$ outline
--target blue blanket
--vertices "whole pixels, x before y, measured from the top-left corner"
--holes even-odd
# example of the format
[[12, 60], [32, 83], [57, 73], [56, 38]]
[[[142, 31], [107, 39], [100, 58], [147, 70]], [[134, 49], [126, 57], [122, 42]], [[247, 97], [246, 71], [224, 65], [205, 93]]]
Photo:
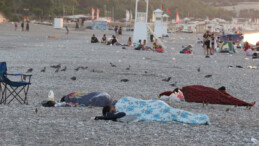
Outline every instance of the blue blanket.
[[175, 109], [169, 106], [169, 105], [162, 101], [158, 100], [143, 100], [130, 97], [124, 97], [117, 102], [115, 108], [116, 106], [116, 111], [121, 112], [125, 112], [127, 116], [128, 115], [137, 115], [138, 119], [142, 121], [153, 122], [153, 121], [162, 122], [182, 123], [191, 124], [210, 124], [210, 122], [208, 116], [204, 114], [194, 113], [187, 112], [183, 110]]

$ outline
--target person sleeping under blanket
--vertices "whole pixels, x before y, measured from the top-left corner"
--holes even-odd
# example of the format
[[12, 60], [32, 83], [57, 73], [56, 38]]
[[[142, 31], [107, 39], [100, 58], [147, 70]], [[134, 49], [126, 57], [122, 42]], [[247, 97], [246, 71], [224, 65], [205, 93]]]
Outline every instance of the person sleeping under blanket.
[[206, 125], [210, 124], [209, 117], [208, 119], [207, 115], [197, 113], [193, 113], [185, 111], [178, 109], [174, 109], [164, 102], [160, 100], [144, 100], [131, 97], [125, 97], [121, 99], [111, 108], [107, 107], [103, 107], [103, 116], [99, 116], [95, 117], [95, 120], [113, 120], [115, 121], [128, 116], [136, 116], [136, 117], [138, 121], [153, 122], [179, 123], [193, 124], [197, 125], [200, 124], [204, 124]]

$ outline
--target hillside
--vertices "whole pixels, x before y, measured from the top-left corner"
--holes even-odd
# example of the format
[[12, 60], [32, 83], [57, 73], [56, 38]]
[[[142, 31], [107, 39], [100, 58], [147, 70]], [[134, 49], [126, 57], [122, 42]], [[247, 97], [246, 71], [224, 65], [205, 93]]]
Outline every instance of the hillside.
[[[36, 18], [46, 18], [58, 16], [76, 14], [87, 14], [91, 13], [91, 8], [100, 8], [100, 15], [102, 16], [106, 15], [112, 17], [113, 15], [115, 19], [120, 19], [125, 17], [125, 13], [126, 9], [132, 10], [134, 16], [135, 4], [135, 0], [82, 0], [29, 0], [0, 0], [0, 7], [7, 8], [3, 12], [11, 19], [17, 19], [16, 14], [20, 17], [26, 15], [33, 16]], [[175, 18], [176, 11], [179, 11], [181, 17], [186, 17], [189, 15], [193, 17], [203, 18], [210, 17], [218, 17], [227, 19], [231, 19], [233, 15], [232, 12], [211, 6], [209, 6], [205, 3], [199, 0], [163, 0], [165, 10], [168, 8], [173, 14], [169, 14], [171, 18]], [[161, 0], [150, 0], [149, 11], [149, 18], [151, 18], [151, 12], [156, 9], [161, 7]], [[145, 4], [144, 0], [140, 2], [140, 10], [145, 10]], [[24, 12], [24, 8], [28, 9], [30, 11]]]

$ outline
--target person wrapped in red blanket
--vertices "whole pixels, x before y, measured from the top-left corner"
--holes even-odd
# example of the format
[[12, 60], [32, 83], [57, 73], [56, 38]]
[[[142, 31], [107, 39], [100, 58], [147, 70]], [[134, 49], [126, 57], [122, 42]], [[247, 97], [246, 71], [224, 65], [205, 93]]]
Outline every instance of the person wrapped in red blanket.
[[[222, 87], [218, 89], [210, 88], [212, 87], [207, 87], [199, 85], [192, 85], [190, 86], [186, 86], [181, 89], [184, 96], [185, 101], [188, 102], [204, 103], [215, 104], [233, 105], [238, 106], [254, 106], [256, 102], [248, 103], [239, 99], [236, 98], [227, 93], [225, 87]], [[169, 96], [173, 92], [171, 91], [167, 91], [162, 93], [161, 92], [160, 96], [166, 95]]]

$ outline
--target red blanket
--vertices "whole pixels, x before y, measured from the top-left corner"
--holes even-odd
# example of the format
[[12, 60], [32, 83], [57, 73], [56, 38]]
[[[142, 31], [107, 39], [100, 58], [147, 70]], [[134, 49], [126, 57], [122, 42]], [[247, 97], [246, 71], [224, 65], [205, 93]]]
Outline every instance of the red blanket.
[[223, 91], [220, 91], [216, 89], [199, 85], [193, 85], [191, 86], [186, 86], [182, 88], [182, 91], [184, 95], [186, 103], [187, 102], [205, 103], [214, 104], [223, 104], [228, 105], [245, 106], [252, 106], [255, 104], [253, 103], [248, 103], [234, 97]]

